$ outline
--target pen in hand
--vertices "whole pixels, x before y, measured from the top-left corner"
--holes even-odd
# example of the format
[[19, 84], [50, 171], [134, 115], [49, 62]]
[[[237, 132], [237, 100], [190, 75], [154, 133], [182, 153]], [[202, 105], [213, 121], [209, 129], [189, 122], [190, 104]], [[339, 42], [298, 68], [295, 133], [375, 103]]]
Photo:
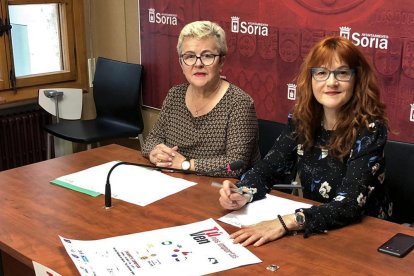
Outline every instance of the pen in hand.
[[295, 184], [276, 184], [271, 188], [278, 189], [303, 189], [303, 186], [302, 186]]
[[[232, 188], [230, 189], [231, 191], [236, 193], [243, 194], [243, 192], [242, 187], [238, 187], [240, 188]], [[223, 184], [217, 182], [213, 182], [212, 181], [211, 186], [219, 188], [222, 188], [223, 186]]]

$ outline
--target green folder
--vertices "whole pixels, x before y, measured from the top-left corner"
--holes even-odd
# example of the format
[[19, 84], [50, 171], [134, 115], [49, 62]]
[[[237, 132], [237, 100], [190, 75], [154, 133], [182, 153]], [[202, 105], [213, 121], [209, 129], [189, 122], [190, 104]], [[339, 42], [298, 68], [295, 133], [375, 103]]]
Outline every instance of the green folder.
[[60, 186], [76, 191], [89, 195], [95, 197], [96, 197], [101, 194], [98, 192], [82, 188], [56, 179], [54, 180], [52, 180], [51, 183], [56, 185]]

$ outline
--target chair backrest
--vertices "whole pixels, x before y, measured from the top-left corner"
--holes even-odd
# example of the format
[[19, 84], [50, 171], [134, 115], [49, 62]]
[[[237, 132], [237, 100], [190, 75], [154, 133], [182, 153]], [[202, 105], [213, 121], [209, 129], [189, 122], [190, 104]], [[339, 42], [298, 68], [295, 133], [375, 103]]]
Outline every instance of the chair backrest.
[[263, 158], [271, 148], [278, 137], [279, 136], [286, 125], [278, 122], [260, 119], [258, 119], [259, 133], [259, 148], [262, 159]]
[[140, 103], [141, 97], [141, 79], [143, 67], [139, 64], [135, 64], [113, 60], [105, 58], [99, 57], [96, 62], [95, 73], [93, 83], [93, 94], [96, 108], [97, 118], [103, 118], [117, 121], [121, 123], [143, 128], [143, 122]]
[[393, 217], [396, 222], [405, 223], [414, 223], [414, 179], [413, 175], [414, 169], [414, 144], [413, 144], [388, 140], [386, 144], [385, 149], [385, 159], [386, 163], [385, 168], [386, 169], [385, 176], [385, 182], [393, 200]]
[[56, 116], [55, 98], [46, 96], [44, 92], [52, 90], [54, 91], [63, 92], [63, 96], [57, 97], [58, 100], [59, 118], [70, 120], [79, 120], [81, 117], [82, 111], [83, 93], [82, 89], [72, 88], [49, 88], [45, 89], [39, 89], [38, 98], [38, 102], [41, 107], [51, 115]]

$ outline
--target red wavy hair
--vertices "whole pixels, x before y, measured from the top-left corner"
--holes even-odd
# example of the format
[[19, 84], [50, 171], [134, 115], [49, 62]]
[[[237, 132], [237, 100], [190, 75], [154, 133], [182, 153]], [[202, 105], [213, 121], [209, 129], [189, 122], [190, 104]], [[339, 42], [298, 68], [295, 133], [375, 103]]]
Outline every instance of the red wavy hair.
[[359, 49], [349, 40], [345, 38], [336, 36], [331, 36], [323, 39], [312, 48], [301, 66], [299, 74], [297, 78], [297, 100], [293, 112], [293, 116], [296, 122], [296, 133], [305, 150], [314, 145], [314, 139], [315, 131], [321, 124], [323, 117], [323, 107], [315, 98], [312, 91], [312, 83], [311, 68], [332, 64], [335, 52], [341, 61], [347, 64], [351, 68], [355, 69], [355, 82], [353, 94], [351, 98], [339, 111], [336, 128], [332, 136], [328, 149], [332, 155], [340, 159], [348, 155], [357, 137], [358, 130], [363, 127], [368, 127], [368, 124], [376, 120], [381, 121], [387, 125], [388, 120], [385, 113], [385, 106], [380, 99], [380, 91], [375, 73], [370, 63]]

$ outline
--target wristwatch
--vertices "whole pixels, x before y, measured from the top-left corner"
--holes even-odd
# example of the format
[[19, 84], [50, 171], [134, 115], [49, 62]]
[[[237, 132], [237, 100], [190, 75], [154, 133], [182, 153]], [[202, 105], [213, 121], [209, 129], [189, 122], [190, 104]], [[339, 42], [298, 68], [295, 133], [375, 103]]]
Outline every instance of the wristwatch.
[[296, 212], [295, 215], [295, 221], [301, 229], [302, 227], [303, 229], [303, 227], [305, 223], [305, 214], [304, 216], [303, 212]]
[[189, 170], [191, 166], [190, 161], [186, 159], [181, 163], [181, 168], [184, 170]]
[[245, 193], [241, 195], [246, 198], [247, 202], [247, 203], [251, 203], [253, 200], [253, 194], [249, 193]]

